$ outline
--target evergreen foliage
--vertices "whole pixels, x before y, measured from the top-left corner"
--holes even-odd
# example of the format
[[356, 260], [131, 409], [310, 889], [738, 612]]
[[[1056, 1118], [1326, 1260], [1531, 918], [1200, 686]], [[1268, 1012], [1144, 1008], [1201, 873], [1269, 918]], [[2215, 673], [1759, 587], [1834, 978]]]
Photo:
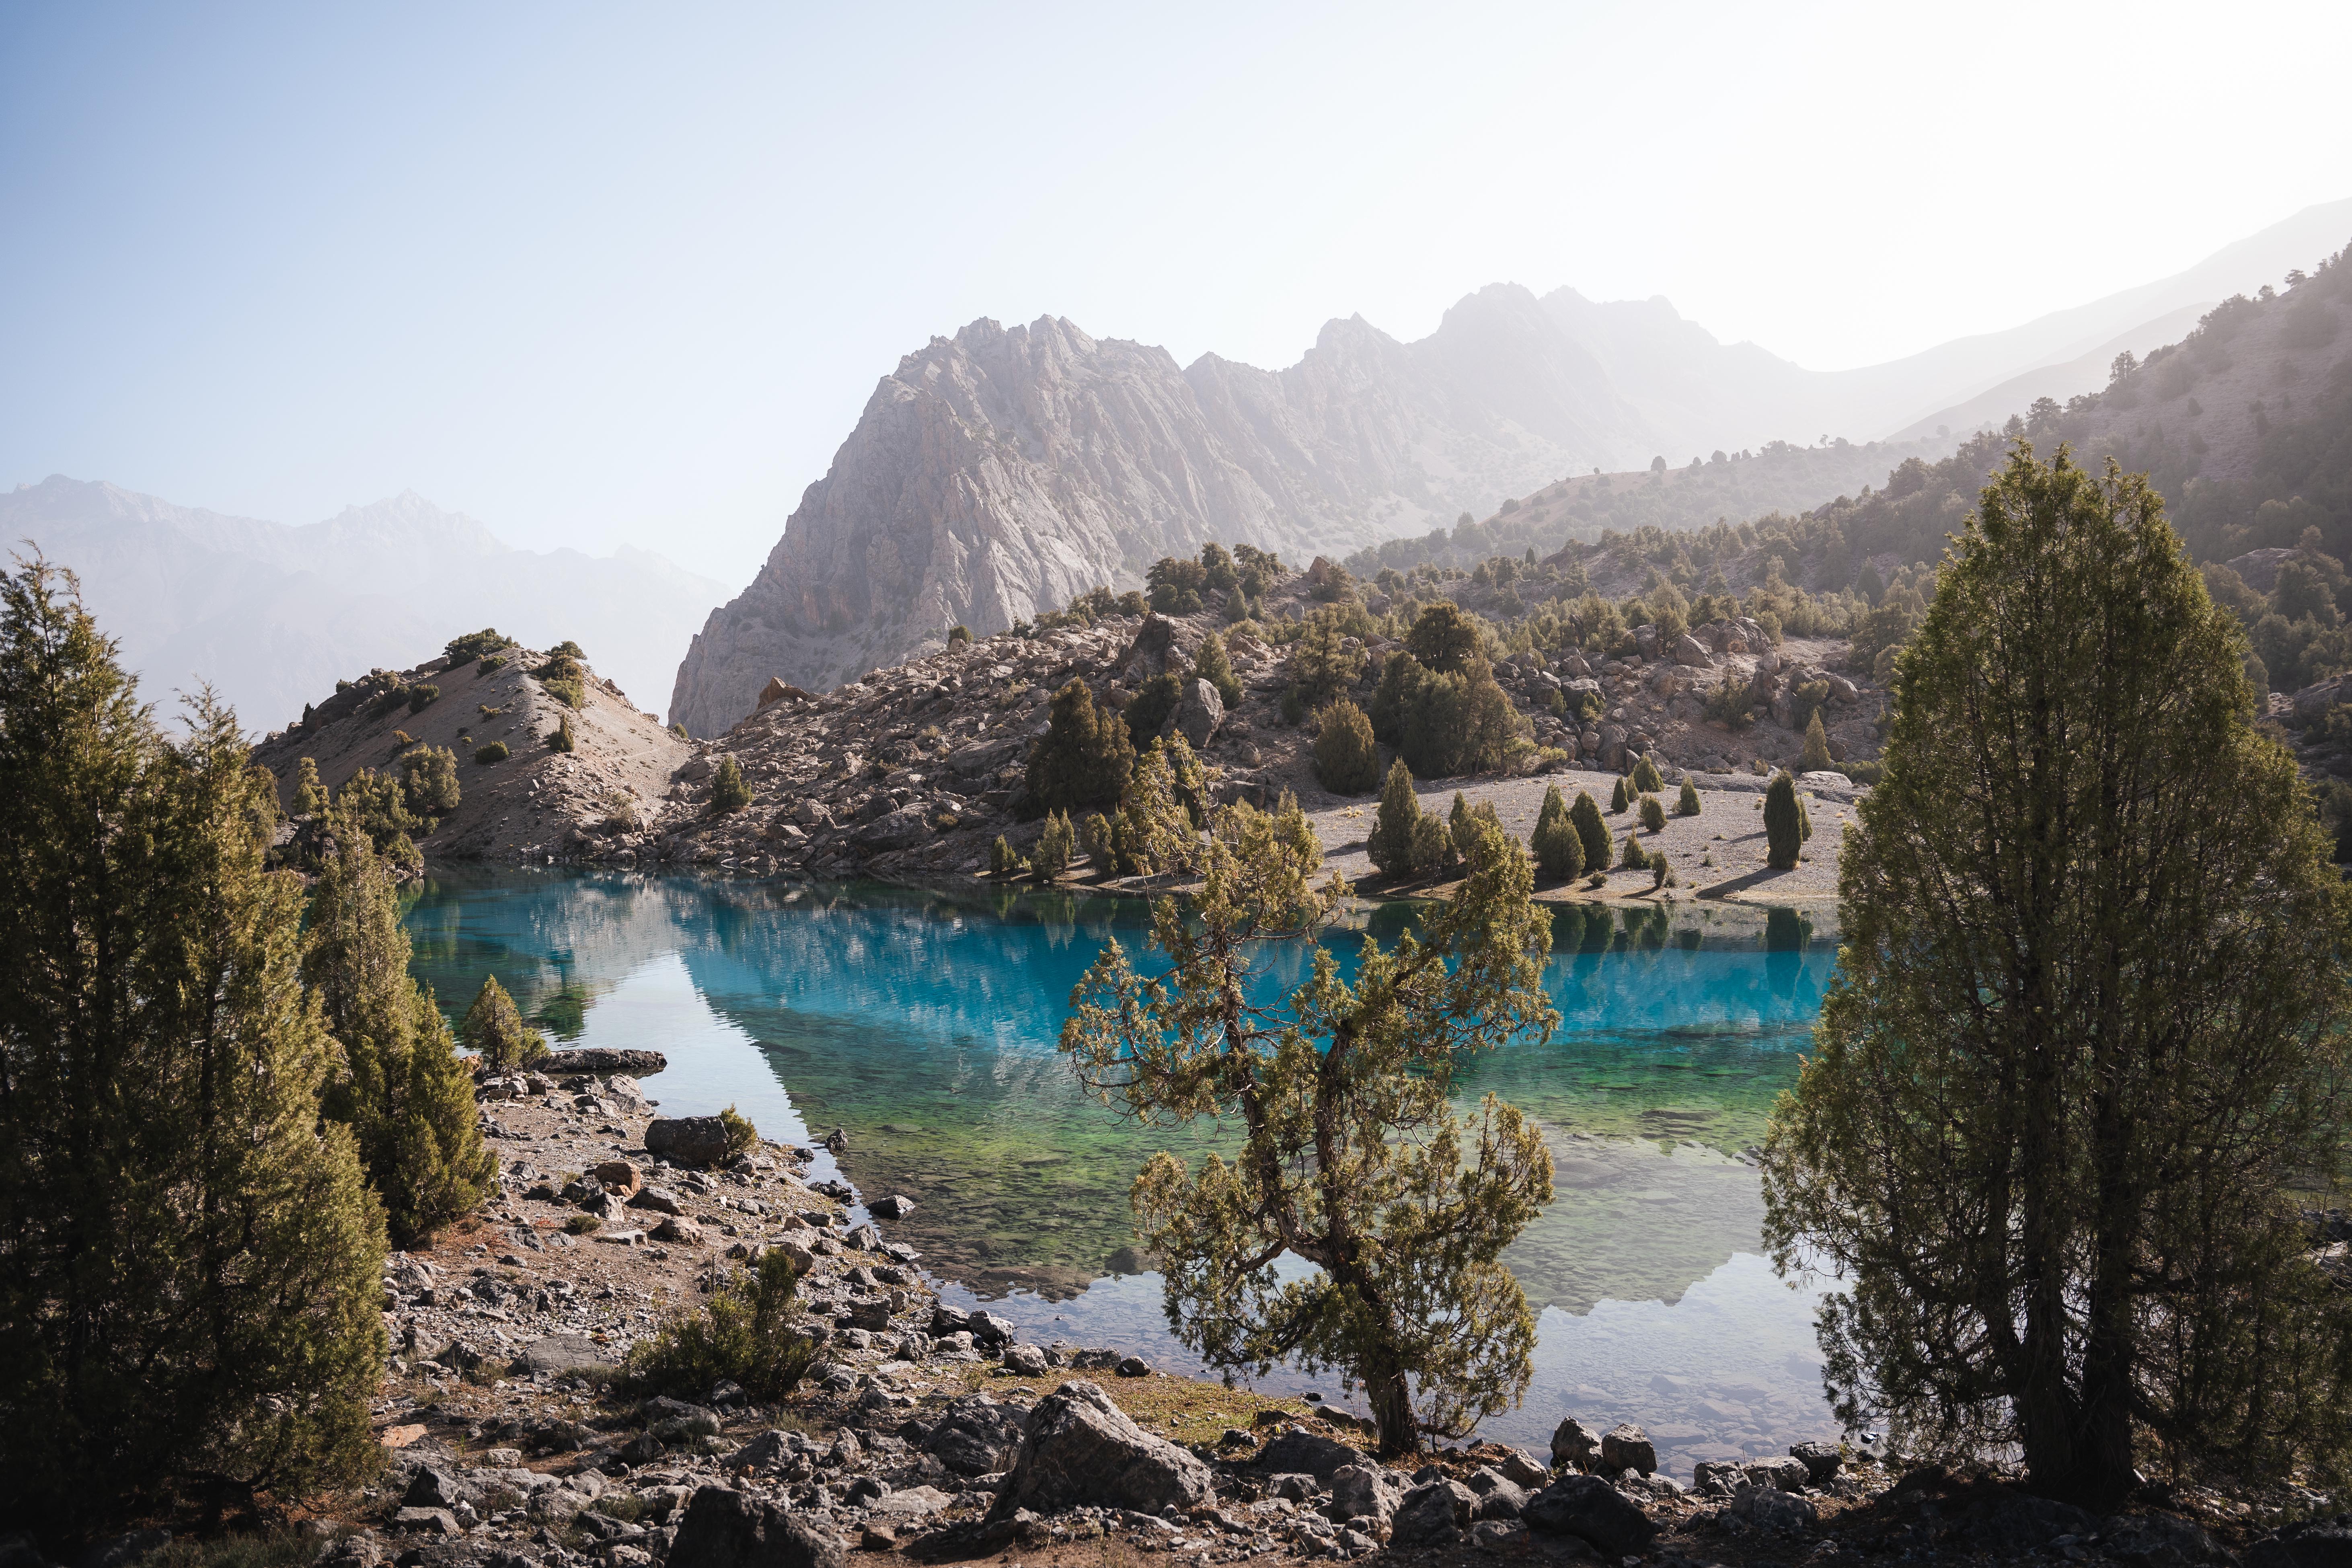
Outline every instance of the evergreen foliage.
[[1208, 680], [1219, 692], [1222, 700], [1230, 710], [1242, 701], [1243, 689], [1233, 669], [1225, 645], [1218, 634], [1212, 632], [1205, 637], [1193, 658], [1193, 672], [1198, 678]]
[[[1170, 961], [1165, 979], [1146, 980], [1114, 940], [1076, 991], [1060, 1042], [1085, 1085], [1139, 1120], [1162, 1125], [1210, 1115], [1241, 1128], [1244, 1144], [1234, 1163], [1212, 1153], [1195, 1169], [1163, 1152], [1143, 1167], [1131, 1194], [1141, 1236], [1165, 1268], [1168, 1313], [1178, 1336], [1212, 1367], [1264, 1372], [1279, 1357], [1342, 1371], [1366, 1389], [1386, 1458], [1418, 1452], [1426, 1435], [1459, 1437], [1521, 1396], [1530, 1378], [1534, 1317], [1499, 1254], [1551, 1197], [1550, 1161], [1538, 1131], [1490, 1094], [1464, 1125], [1450, 1103], [1457, 1074], [1473, 1056], [1517, 1038], [1542, 1038], [1558, 1021], [1540, 984], [1550, 924], [1531, 901], [1531, 868], [1515, 844], [1482, 822], [1461, 889], [1392, 949], [1364, 940], [1349, 984], [1318, 937], [1340, 917], [1349, 889], [1336, 876], [1317, 886], [1321, 847], [1294, 801], [1267, 815], [1242, 804], [1222, 808], [1197, 858], [1201, 895], [1155, 906], [1152, 942]], [[1257, 973], [1273, 952], [1310, 952], [1314, 973], [1282, 1005], [1250, 1006]], [[1285, 1281], [1266, 1265], [1286, 1251], [1317, 1266], [1315, 1274]]]
[[413, 842], [412, 834], [428, 834], [437, 824], [415, 813], [409, 808], [407, 792], [396, 777], [364, 767], [358, 769], [334, 795], [332, 805], [338, 815], [367, 835], [373, 848], [411, 870], [421, 866], [422, 857]]
[[946, 639], [948, 647], [969, 647], [973, 640], [972, 635], [967, 626], [958, 624], [950, 628]]
[[1168, 727], [1183, 698], [1184, 679], [1174, 671], [1167, 671], [1145, 682], [1133, 696], [1122, 714], [1131, 743], [1139, 752], [1158, 739]]
[[1409, 868], [1415, 876], [1429, 876], [1444, 868], [1454, 852], [1447, 821], [1433, 811], [1421, 814], [1413, 824], [1410, 838]]
[[1364, 655], [1360, 647], [1349, 647], [1351, 621], [1345, 609], [1327, 605], [1311, 613], [1298, 639], [1293, 644], [1289, 660], [1294, 687], [1303, 707], [1309, 711], [1352, 689], [1363, 669]]
[[1372, 792], [1381, 782], [1377, 748], [1370, 721], [1354, 702], [1341, 698], [1321, 711], [1313, 755], [1318, 780], [1333, 794], [1359, 796]]
[[478, 765], [489, 765], [507, 761], [510, 753], [509, 746], [503, 741], [489, 742], [478, 748], [474, 754], [474, 760]]
[[1645, 869], [1649, 863], [1648, 852], [1634, 828], [1629, 825], [1622, 841], [1622, 853], [1618, 861], [1618, 869]]
[[727, 1148], [732, 1155], [747, 1152], [756, 1145], [758, 1140], [755, 1125], [741, 1114], [731, 1101], [718, 1115], [726, 1134]]
[[342, 1050], [324, 1098], [324, 1115], [351, 1128], [368, 1179], [383, 1206], [393, 1240], [404, 1247], [423, 1241], [480, 1202], [496, 1173], [496, 1157], [484, 1148], [478, 1127], [472, 1080], [433, 997], [408, 975], [412, 942], [400, 923], [395, 882], [362, 833], [338, 827], [312, 887], [301, 965], [304, 981], [320, 1001], [325, 1026]]
[[1664, 788], [1664, 779], [1652, 757], [1646, 752], [1638, 758], [1631, 776], [1632, 787], [1638, 794], [1654, 794]]
[[1830, 753], [1820, 713], [1816, 710], [1805, 727], [1798, 771], [1806, 773], [1833, 770], [1835, 764]]
[[441, 694], [440, 688], [435, 684], [425, 683], [408, 689], [407, 704], [411, 712], [418, 712], [438, 700]]
[[1076, 831], [1067, 813], [1058, 812], [1048, 814], [1039, 839], [1031, 858], [1034, 873], [1039, 881], [1049, 883], [1060, 878], [1066, 870], [1076, 851]]
[[1483, 658], [1471, 655], [1452, 671], [1428, 668], [1410, 651], [1390, 653], [1374, 695], [1371, 719], [1375, 733], [1404, 757], [1417, 776], [1431, 777], [1489, 772], [1500, 767], [1524, 724]]
[[718, 815], [730, 815], [750, 805], [753, 798], [751, 790], [738, 761], [731, 753], [720, 757], [713, 772], [711, 784], [711, 810]]
[[1570, 811], [1557, 784], [1549, 786], [1529, 843], [1541, 876], [1555, 881], [1571, 879], [1581, 874], [1585, 862], [1582, 840], [1571, 818]]
[[1811, 836], [1808, 812], [1795, 787], [1794, 778], [1785, 768], [1777, 773], [1767, 788], [1762, 813], [1767, 839], [1767, 868], [1777, 870], [1792, 869], [1798, 864], [1803, 841]]
[[574, 752], [576, 746], [576, 736], [571, 714], [560, 715], [558, 727], [546, 734], [545, 742], [548, 748], [558, 752], [568, 753]]
[[1482, 824], [1490, 826], [1497, 832], [1503, 831], [1496, 813], [1491, 803], [1483, 802], [1475, 806], [1469, 805], [1462, 792], [1457, 791], [1447, 820], [1449, 844], [1454, 858], [1466, 862]]
[[1191, 863], [1198, 846], [1195, 818], [1187, 795], [1196, 799], [1201, 782], [1199, 764], [1181, 734], [1153, 744], [1143, 752], [1113, 822], [1114, 842], [1123, 875], [1151, 877], [1181, 870]]
[[1639, 798], [1638, 816], [1643, 831], [1654, 834], [1663, 831], [1666, 823], [1666, 815], [1663, 805], [1655, 795], [1645, 794]]
[[1584, 862], [1587, 867], [1597, 870], [1607, 867], [1613, 848], [1612, 837], [1598, 805], [1589, 792], [1580, 790], [1570, 812], [1570, 817], [1582, 842]]
[[992, 876], [1007, 879], [1025, 873], [1028, 868], [1028, 862], [1015, 848], [1005, 836], [1000, 834], [992, 846], [990, 857], [990, 872]]
[[1050, 704], [1047, 732], [1034, 745], [1027, 764], [1026, 792], [1036, 809], [1049, 810], [1115, 805], [1126, 792], [1135, 763], [1135, 752], [1125, 723], [1098, 708], [1088, 686], [1075, 678], [1055, 695]]
[[1414, 619], [1404, 638], [1406, 648], [1424, 668], [1440, 674], [1463, 672], [1481, 652], [1478, 625], [1452, 601], [1441, 599], [1424, 607]]
[[1098, 876], [1108, 874], [1115, 868], [1115, 850], [1113, 832], [1109, 821], [1100, 812], [1088, 812], [1078, 825], [1080, 845]]
[[479, 631], [467, 634], [452, 639], [445, 646], [445, 655], [450, 660], [447, 668], [453, 671], [485, 657], [514, 646], [512, 640], [502, 636], [494, 629], [486, 627]]
[[1884, 778], [1862, 803], [1841, 868], [1844, 945], [1807, 1066], [1776, 1112], [1765, 1158], [1768, 1237], [1785, 1268], [1801, 1256], [1853, 1282], [1822, 1308], [1828, 1383], [1840, 1413], [1885, 1412], [1900, 1442], [1926, 1450], [2014, 1444], [2037, 1490], [2105, 1508], [2136, 1489], [2135, 1467], [2169, 1475], [2342, 1476], [2352, 1412], [2345, 1351], [2352, 1321], [2345, 1294], [2315, 1263], [2296, 1194], [2331, 1190], [2340, 1151], [2348, 1015], [2345, 950], [2352, 904], [2287, 752], [2255, 729], [2239, 628], [2211, 600], [2143, 479], [2036, 459], [2021, 442], [1958, 540], [1902, 665]]
[[201, 695], [178, 742], [161, 733], [68, 582], [37, 559], [0, 578], [0, 862], [8, 866], [9, 895], [0, 908], [0, 1517], [64, 1533], [169, 1508], [180, 1488], [267, 1488], [281, 1497], [355, 1479], [378, 1451], [368, 1425], [386, 1350], [380, 1310], [384, 1235], [349, 1131], [319, 1115], [335, 1049], [300, 982], [302, 888], [294, 874], [264, 869], [276, 808], [275, 784], [254, 765], [233, 715]]
[[1686, 776], [1681, 784], [1675, 814], [1681, 816], [1696, 816], [1702, 813], [1701, 798], [1694, 782]]
[[1372, 830], [1367, 839], [1367, 855], [1377, 870], [1391, 876], [1402, 876], [1413, 870], [1413, 837], [1415, 826], [1422, 816], [1411, 772], [1402, 756], [1393, 761], [1385, 779]]
[[1708, 689], [1702, 701], [1704, 717], [1735, 733], [1746, 731], [1754, 723], [1754, 693], [1749, 680], [1728, 671]]
[[548, 1052], [543, 1036], [525, 1024], [508, 992], [494, 975], [486, 977], [461, 1025], [460, 1038], [464, 1047], [478, 1054], [488, 1071], [500, 1073], [529, 1065]]
[[1634, 792], [1629, 787], [1628, 781], [1621, 775], [1614, 781], [1609, 812], [1613, 815], [1626, 811], [1634, 797]]
[[630, 1379], [640, 1392], [700, 1400], [719, 1382], [732, 1381], [754, 1399], [772, 1403], [788, 1396], [804, 1378], [814, 1357], [814, 1342], [789, 1327], [799, 1313], [795, 1292], [803, 1274], [799, 1265], [782, 1249], [770, 1248], [748, 1270], [731, 1270], [699, 1310], [687, 1310], [668, 1318], [630, 1352], [626, 1365]]
[[292, 815], [300, 817], [314, 816], [325, 810], [329, 802], [329, 794], [322, 782], [315, 760], [308, 756], [299, 758], [293, 794]]
[[401, 791], [404, 805], [412, 816], [421, 820], [423, 831], [429, 835], [437, 826], [437, 819], [456, 810], [462, 800], [455, 754], [449, 749], [427, 745], [406, 752], [401, 759]]

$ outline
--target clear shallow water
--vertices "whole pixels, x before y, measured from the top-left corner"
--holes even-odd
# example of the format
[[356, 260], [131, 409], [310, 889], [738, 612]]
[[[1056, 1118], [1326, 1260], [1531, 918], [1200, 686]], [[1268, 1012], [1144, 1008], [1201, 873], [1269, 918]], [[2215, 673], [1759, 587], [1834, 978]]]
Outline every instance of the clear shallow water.
[[[1136, 1349], [1163, 1366], [1192, 1365], [1167, 1332], [1156, 1276], [1113, 1274], [1114, 1258], [1132, 1241], [1125, 1192], [1142, 1159], [1160, 1146], [1189, 1155], [1226, 1143], [1217, 1129], [1146, 1132], [1079, 1094], [1054, 1046], [1071, 988], [1107, 939], [1140, 946], [1145, 911], [1139, 901], [1053, 895], [961, 898], [877, 888], [811, 889], [627, 874], [508, 873], [436, 878], [408, 910], [417, 971], [454, 1018], [491, 973], [553, 1034], [572, 1044], [663, 1049], [671, 1067], [646, 1086], [670, 1113], [694, 1114], [733, 1103], [772, 1136], [801, 1142], [841, 1126], [851, 1142], [841, 1166], [864, 1193], [904, 1192], [920, 1206], [893, 1232], [919, 1247], [952, 1300], [982, 1300], [1044, 1338]], [[1570, 907], [1559, 917], [1547, 984], [1564, 1020], [1550, 1042], [1484, 1058], [1465, 1087], [1502, 1092], [1544, 1125], [1555, 1156], [1557, 1198], [1508, 1258], [1541, 1317], [1537, 1377], [1524, 1407], [1487, 1426], [1489, 1435], [1538, 1446], [1560, 1415], [1643, 1422], [1675, 1472], [1706, 1458], [1781, 1452], [1790, 1440], [1834, 1434], [1822, 1403], [1810, 1296], [1789, 1289], [1758, 1256], [1761, 1206], [1754, 1173], [1735, 1156], [1759, 1139], [1773, 1096], [1791, 1080], [1834, 961], [1833, 947], [1792, 916], [1696, 910], [1626, 919]], [[1273, 1385], [1339, 1394], [1335, 1379], [1277, 1375]], [[1367, 922], [1385, 937], [1410, 914], [1388, 908]], [[1302, 951], [1269, 984], [1297, 979]]]

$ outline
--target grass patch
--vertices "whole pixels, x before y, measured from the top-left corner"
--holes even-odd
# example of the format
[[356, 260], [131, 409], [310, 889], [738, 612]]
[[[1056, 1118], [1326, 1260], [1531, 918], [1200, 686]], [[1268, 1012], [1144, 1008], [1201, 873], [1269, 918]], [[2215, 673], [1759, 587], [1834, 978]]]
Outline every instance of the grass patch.
[[600, 1228], [603, 1222], [597, 1216], [585, 1214], [577, 1214], [568, 1217], [562, 1226], [566, 1233], [575, 1236], [590, 1234]]

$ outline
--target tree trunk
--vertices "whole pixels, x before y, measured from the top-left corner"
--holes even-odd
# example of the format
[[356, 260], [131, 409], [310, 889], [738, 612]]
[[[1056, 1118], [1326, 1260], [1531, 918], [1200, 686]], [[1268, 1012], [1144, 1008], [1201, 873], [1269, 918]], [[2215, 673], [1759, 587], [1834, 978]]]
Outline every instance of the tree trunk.
[[1378, 1457], [1391, 1460], [1421, 1452], [1420, 1430], [1412, 1407], [1408, 1376], [1385, 1356], [1380, 1364], [1368, 1363], [1362, 1370], [1364, 1385], [1378, 1427]]

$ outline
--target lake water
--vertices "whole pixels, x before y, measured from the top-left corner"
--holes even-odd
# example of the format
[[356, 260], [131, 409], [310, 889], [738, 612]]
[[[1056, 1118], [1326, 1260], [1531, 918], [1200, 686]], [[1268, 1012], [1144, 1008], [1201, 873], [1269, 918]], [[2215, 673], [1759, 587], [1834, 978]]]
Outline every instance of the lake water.
[[[1111, 935], [1139, 949], [1147, 914], [1140, 901], [1061, 894], [950, 896], [876, 887], [819, 888], [555, 870], [436, 876], [407, 911], [418, 973], [454, 1017], [493, 973], [541, 1026], [568, 1044], [662, 1049], [670, 1068], [646, 1085], [669, 1114], [708, 1113], [731, 1102], [769, 1135], [798, 1142], [844, 1129], [843, 1173], [866, 1194], [906, 1194], [919, 1205], [892, 1234], [916, 1247], [950, 1301], [985, 1301], [1039, 1340], [1129, 1348], [1171, 1370], [1198, 1370], [1166, 1329], [1157, 1276], [1116, 1272], [1133, 1239], [1125, 1193], [1150, 1152], [1229, 1147], [1219, 1129], [1145, 1131], [1081, 1094], [1054, 1047], [1072, 986]], [[1686, 907], [1631, 912], [1563, 908], [1546, 982], [1563, 1021], [1550, 1041], [1481, 1058], [1465, 1089], [1501, 1092], [1543, 1125], [1555, 1154], [1557, 1198], [1507, 1258], [1541, 1315], [1536, 1380], [1522, 1407], [1486, 1425], [1487, 1435], [1539, 1447], [1563, 1413], [1599, 1427], [1630, 1418], [1648, 1427], [1674, 1474], [1703, 1459], [1780, 1454], [1790, 1441], [1836, 1435], [1822, 1399], [1811, 1288], [1791, 1289], [1759, 1257], [1760, 1194], [1742, 1152], [1759, 1141], [1772, 1099], [1793, 1077], [1834, 963], [1834, 942], [1792, 913]], [[1280, 1373], [1260, 1386], [1340, 1394], [1336, 1379]], [[1385, 937], [1410, 916], [1390, 906], [1362, 922]]]

